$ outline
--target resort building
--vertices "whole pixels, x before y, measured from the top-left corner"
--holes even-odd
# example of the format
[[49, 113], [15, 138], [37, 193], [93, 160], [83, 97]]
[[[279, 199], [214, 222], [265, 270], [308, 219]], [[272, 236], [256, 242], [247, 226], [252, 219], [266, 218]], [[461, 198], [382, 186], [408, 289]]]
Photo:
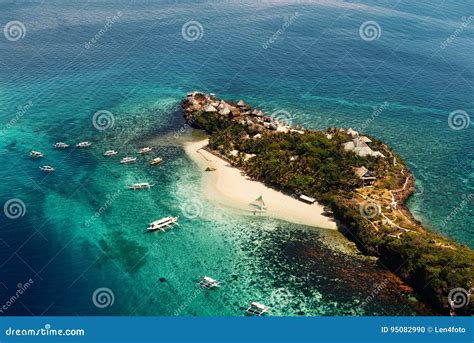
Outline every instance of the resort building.
[[211, 112], [209, 113], [217, 112], [217, 110], [214, 106], [209, 104], [210, 105], [206, 105], [204, 109], [205, 112]]
[[237, 107], [247, 107], [247, 105], [243, 100], [239, 100], [237, 103]]
[[[369, 147], [368, 143], [373, 142], [367, 137], [363, 136], [359, 137], [358, 133], [355, 131], [353, 129], [351, 133], [355, 133], [352, 140], [343, 144], [344, 150], [349, 151], [353, 151], [357, 155], [361, 157], [371, 156], [376, 157], [380, 157], [384, 158], [384, 155], [378, 151], [374, 151]], [[349, 128], [348, 133], [350, 129]]]
[[346, 133], [350, 136], [354, 138], [359, 136], [359, 133], [351, 128], [349, 128]]
[[299, 199], [304, 202], [310, 204], [314, 204], [316, 201], [317, 200], [313, 198], [305, 195], [303, 194], [299, 196]]
[[230, 112], [231, 112], [229, 108], [226, 106], [223, 107], [223, 108], [219, 110], [219, 114], [223, 116], [227, 116], [225, 117], [229, 116]]
[[376, 179], [375, 174], [373, 171], [369, 171], [366, 167], [362, 166], [363, 167], [354, 168], [354, 172], [360, 180], [360, 186], [363, 187], [372, 187]]
[[231, 114], [232, 118], [235, 118], [240, 116], [240, 114], [241, 114], [239, 109], [237, 108], [231, 108]]

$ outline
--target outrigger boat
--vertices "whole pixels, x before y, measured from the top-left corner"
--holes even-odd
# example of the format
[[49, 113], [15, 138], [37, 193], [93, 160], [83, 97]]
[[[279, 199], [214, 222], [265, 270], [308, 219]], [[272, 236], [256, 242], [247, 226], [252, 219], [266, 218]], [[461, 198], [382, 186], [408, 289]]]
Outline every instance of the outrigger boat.
[[220, 287], [220, 283], [216, 280], [210, 277], [206, 276], [204, 276], [199, 283], [200, 286], [207, 289], [211, 289], [216, 287]]
[[86, 141], [82, 142], [81, 142], [76, 145], [76, 147], [82, 148], [86, 148], [91, 146], [92, 144], [90, 142]]
[[108, 157], [117, 155], [118, 153], [117, 151], [113, 150], [110, 150], [106, 151], [103, 155]]
[[139, 149], [138, 153], [141, 154], [145, 154], [150, 152], [154, 149], [150, 147], [144, 147], [140, 149]]
[[157, 157], [155, 158], [150, 161], [150, 165], [156, 165], [160, 164], [163, 160], [159, 157]]
[[40, 158], [44, 157], [44, 154], [40, 152], [36, 151], [31, 151], [29, 155], [32, 157], [36, 158]]
[[269, 312], [270, 308], [263, 304], [256, 302], [252, 302], [248, 308], [247, 307], [246, 312], [252, 315], [261, 316]]
[[44, 166], [39, 167], [40, 170], [47, 172], [54, 172], [55, 170], [56, 169], [51, 166], [46, 165]]
[[120, 163], [125, 164], [133, 163], [135, 162], [137, 158], [135, 157], [124, 157], [120, 162]]
[[128, 189], [135, 190], [150, 189], [153, 185], [147, 182], [143, 183], [137, 183], [133, 184], [127, 188], [130, 188]]
[[168, 228], [173, 225], [177, 223], [178, 219], [178, 217], [174, 217], [168, 216], [170, 217], [165, 217], [161, 219], [155, 221], [149, 224], [149, 227], [146, 229], [149, 231], [160, 230], [164, 232]]
[[53, 145], [53, 146], [58, 149], [64, 149], [69, 147], [69, 145], [63, 142], [58, 142]]

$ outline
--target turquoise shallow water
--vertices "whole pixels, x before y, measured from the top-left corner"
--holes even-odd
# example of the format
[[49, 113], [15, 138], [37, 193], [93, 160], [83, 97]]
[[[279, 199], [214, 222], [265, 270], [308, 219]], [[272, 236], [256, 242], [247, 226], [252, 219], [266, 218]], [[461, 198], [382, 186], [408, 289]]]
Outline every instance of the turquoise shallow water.
[[[242, 306], [255, 299], [272, 306], [276, 315], [348, 315], [421, 314], [427, 311], [409, 298], [383, 270], [367, 260], [350, 255], [339, 234], [261, 218], [248, 218], [206, 202], [199, 189], [200, 170], [187, 158], [175, 137], [183, 126], [178, 109], [180, 101], [189, 90], [200, 89], [231, 99], [241, 98], [268, 111], [285, 110], [294, 113], [294, 121], [316, 129], [334, 125], [359, 128], [390, 143], [413, 168], [419, 190], [409, 201], [410, 208], [425, 225], [473, 248], [473, 203], [460, 207], [461, 200], [473, 192], [474, 169], [473, 162], [472, 125], [462, 130], [452, 130], [448, 124], [448, 113], [460, 109], [473, 114], [472, 26], [467, 28], [446, 50], [438, 46], [461, 24], [461, 17], [473, 12], [472, 4], [368, 2], [363, 5], [331, 2], [313, 4], [197, 3], [108, 3], [0, 4], [0, 24], [19, 19], [26, 26], [25, 38], [15, 42], [0, 39], [0, 118], [3, 130], [0, 139], [0, 161], [3, 166], [0, 193], [2, 204], [15, 197], [25, 202], [25, 216], [13, 220], [0, 215], [1, 233], [0, 269], [4, 277], [0, 291], [6, 301], [18, 285], [33, 277], [34, 283], [29, 291], [9, 308], [10, 314], [177, 315], [242, 315]], [[102, 152], [111, 148], [131, 154], [144, 144], [153, 144], [166, 163], [151, 169], [143, 159], [131, 166], [120, 166], [115, 159], [103, 159]], [[165, 234], [144, 234], [146, 222], [171, 214], [181, 216], [180, 227]], [[359, 37], [359, 26], [366, 20], [377, 20], [383, 32], [377, 41], [367, 42]], [[112, 290], [115, 300], [112, 306], [98, 309], [91, 300], [93, 292], [102, 286]], [[112, 112], [115, 126], [101, 131], [92, 126], [92, 115], [100, 109]], [[199, 21], [204, 33], [200, 40], [186, 41], [181, 34], [182, 25], [191, 20]], [[195, 284], [200, 275], [208, 274], [222, 281], [223, 287], [216, 292], [202, 292]], [[29, 159], [27, 155], [32, 148], [46, 153], [45, 162], [58, 167], [53, 175], [44, 175], [37, 169], [41, 162]], [[90, 150], [52, 150], [53, 142], [66, 141], [72, 144], [88, 139], [94, 144]], [[89, 50], [83, 47], [118, 10], [123, 14]], [[144, 180], [157, 184], [150, 192], [129, 192], [124, 188], [130, 183]], [[266, 50], [261, 47], [296, 12], [300, 15]], [[386, 103], [381, 113], [373, 118], [374, 108]], [[93, 215], [106, 205], [98, 219]], [[383, 290], [373, 293], [381, 283]]]

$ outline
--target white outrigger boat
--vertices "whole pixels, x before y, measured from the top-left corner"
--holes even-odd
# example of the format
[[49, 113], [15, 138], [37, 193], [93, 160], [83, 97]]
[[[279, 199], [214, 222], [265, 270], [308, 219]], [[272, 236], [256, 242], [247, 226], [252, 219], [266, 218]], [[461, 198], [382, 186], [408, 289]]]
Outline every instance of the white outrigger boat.
[[139, 149], [138, 153], [141, 154], [145, 154], [150, 152], [154, 149], [150, 147], [144, 147], [140, 149]]
[[211, 289], [216, 287], [220, 287], [220, 283], [216, 280], [210, 277], [206, 276], [204, 276], [199, 283], [200, 286], [207, 289]]
[[168, 228], [173, 225], [177, 223], [178, 219], [178, 217], [174, 217], [168, 216], [170, 217], [165, 217], [161, 219], [155, 221], [149, 224], [149, 226], [146, 230], [151, 231], [160, 230], [164, 232]]
[[44, 157], [44, 154], [38, 151], [31, 151], [29, 155], [32, 157], [36, 158], [40, 158]]
[[143, 182], [145, 183], [137, 183], [133, 184], [127, 188], [130, 188], [128, 189], [135, 190], [150, 189], [153, 185], [147, 182]]
[[55, 148], [60, 149], [64, 149], [69, 147], [69, 145], [63, 142], [58, 142], [53, 145], [54, 147]]
[[155, 158], [150, 161], [150, 165], [156, 165], [160, 164], [163, 160], [159, 157], [157, 157]]
[[137, 158], [135, 157], [124, 157], [120, 162], [120, 163], [125, 164], [133, 163], [135, 162]]
[[81, 142], [76, 145], [76, 147], [82, 148], [86, 148], [91, 146], [92, 144], [90, 142], [86, 141], [82, 142]]
[[103, 155], [107, 157], [114, 156], [118, 154], [118, 152], [114, 150], [110, 150], [106, 151]]
[[247, 307], [246, 312], [252, 315], [261, 316], [269, 312], [270, 308], [263, 304], [256, 302], [252, 302], [248, 308]]
[[51, 166], [46, 165], [44, 166], [39, 167], [39, 169], [45, 172], [54, 172], [55, 170], [56, 169]]

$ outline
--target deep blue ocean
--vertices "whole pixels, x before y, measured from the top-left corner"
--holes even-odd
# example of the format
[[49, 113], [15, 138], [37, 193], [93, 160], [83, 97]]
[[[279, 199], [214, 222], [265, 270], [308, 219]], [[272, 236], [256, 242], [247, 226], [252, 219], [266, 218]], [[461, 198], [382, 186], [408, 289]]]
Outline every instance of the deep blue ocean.
[[[416, 178], [417, 192], [409, 201], [409, 208], [426, 227], [474, 248], [474, 123], [474, 34], [473, 1], [266, 1], [262, 2], [152, 1], [69, 1], [13, 2], [0, 0], [0, 27], [11, 27], [13, 21], [20, 22], [17, 33], [4, 31], [0, 38], [0, 205], [15, 199], [19, 214], [0, 212], [0, 307], [6, 315], [133, 315], [240, 316], [249, 301], [259, 301], [271, 306], [273, 315], [410, 315], [431, 313], [414, 295], [375, 262], [358, 254], [338, 232], [299, 226], [267, 218], [247, 217], [207, 201], [200, 189], [201, 170], [185, 155], [180, 141], [194, 134], [184, 127], [178, 105], [187, 92], [197, 89], [233, 100], [241, 99], [268, 112], [283, 110], [292, 114], [293, 123], [316, 129], [332, 126], [352, 127], [386, 141], [409, 163]], [[124, 166], [101, 155], [105, 150], [116, 149], [122, 155], [135, 153], [143, 145], [154, 145], [156, 154], [166, 161], [159, 167], [151, 168], [143, 157], [134, 165]], [[146, 223], [167, 215], [180, 215], [180, 226], [166, 233], [145, 234]], [[223, 283], [217, 291], [203, 291], [195, 285], [201, 275], [211, 275]], [[99, 130], [92, 123], [96, 111], [108, 111], [114, 119]], [[125, 187], [141, 180], [156, 184], [149, 192], [130, 192]], [[107, 287], [105, 307], [93, 300], [95, 291]], [[375, 21], [375, 36], [361, 35], [360, 26]], [[46, 155], [40, 162], [27, 156], [32, 149], [42, 151]], [[44, 174], [37, 168], [44, 163], [57, 167], [53, 174]], [[89, 149], [77, 150], [73, 145], [86, 139], [94, 144]], [[62, 140], [73, 146], [67, 150], [53, 149], [52, 144]], [[28, 282], [30, 287], [12, 302], [10, 298]]]

